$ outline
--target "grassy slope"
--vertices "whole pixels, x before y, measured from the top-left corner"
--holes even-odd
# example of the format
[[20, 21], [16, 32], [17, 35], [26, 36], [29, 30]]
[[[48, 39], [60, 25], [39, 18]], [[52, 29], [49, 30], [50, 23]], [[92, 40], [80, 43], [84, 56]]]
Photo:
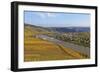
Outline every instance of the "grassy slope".
[[57, 60], [72, 59], [81, 59], [86, 58], [86, 56], [78, 52], [74, 51], [69, 48], [66, 48], [61, 45], [57, 44], [55, 44], [51, 42], [37, 38], [34, 37], [35, 35], [40, 34], [47, 34], [45, 33], [50, 34], [48, 33], [53, 34], [45, 29], [35, 27], [29, 26], [25, 26], [24, 35], [25, 36], [24, 41], [24, 49], [25, 47], [24, 52], [24, 61], [37, 61], [52, 60]]

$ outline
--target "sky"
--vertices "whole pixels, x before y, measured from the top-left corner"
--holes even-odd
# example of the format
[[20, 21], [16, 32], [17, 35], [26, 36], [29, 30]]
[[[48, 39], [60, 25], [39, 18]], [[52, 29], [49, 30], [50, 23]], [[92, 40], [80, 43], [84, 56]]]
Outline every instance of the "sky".
[[75, 13], [71, 13], [57, 12], [43, 12], [29, 11], [24, 11], [24, 23], [25, 23], [38, 26], [47, 27], [89, 27], [90, 25], [90, 14]]

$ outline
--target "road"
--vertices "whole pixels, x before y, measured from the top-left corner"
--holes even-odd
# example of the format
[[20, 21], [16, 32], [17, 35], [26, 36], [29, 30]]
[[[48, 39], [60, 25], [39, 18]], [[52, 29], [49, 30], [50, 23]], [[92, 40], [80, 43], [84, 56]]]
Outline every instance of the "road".
[[89, 58], [90, 56], [90, 48], [78, 45], [71, 43], [66, 42], [56, 39], [52, 37], [48, 37], [50, 36], [39, 34], [41, 35], [36, 35], [37, 37], [42, 39], [45, 40], [58, 44], [59, 44], [67, 48], [71, 48], [71, 49], [84, 54], [88, 56]]

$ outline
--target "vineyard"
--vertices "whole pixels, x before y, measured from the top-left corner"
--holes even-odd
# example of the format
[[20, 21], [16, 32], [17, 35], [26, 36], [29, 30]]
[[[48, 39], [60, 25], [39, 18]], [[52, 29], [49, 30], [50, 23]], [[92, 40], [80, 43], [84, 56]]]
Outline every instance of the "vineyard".
[[[54, 38], [59, 39], [64, 41], [68, 41], [68, 42], [70, 41], [74, 43], [82, 38], [83, 37], [82, 36], [84, 37], [83, 35], [81, 36], [79, 36], [79, 35], [83, 33], [76, 34], [78, 35], [76, 36], [78, 36], [80, 37], [78, 38], [74, 36], [75, 40], [67, 37], [66, 39], [65, 35], [67, 34], [63, 33], [63, 35], [59, 35], [59, 33], [57, 32], [52, 32], [52, 31], [41, 28], [36, 27], [32, 26], [25, 25], [24, 30], [24, 60], [25, 62], [30, 61], [41, 61], [56, 60], [63, 60], [78, 59], [84, 59], [89, 58], [88, 56], [84, 54], [71, 49], [72, 48], [67, 48], [60, 44], [55, 43], [50, 41], [39, 38], [35, 35], [37, 35], [41, 34], [50, 36]], [[83, 45], [83, 44], [79, 43], [82, 42], [83, 42], [83, 41], [78, 41], [80, 42], [76, 43], [77, 44]], [[86, 41], [86, 42], [84, 41], [85, 42], [83, 43], [87, 43], [90, 41]], [[85, 45], [83, 46], [89, 46], [89, 43], [88, 45], [84, 44]], [[87, 34], [88, 33], [84, 33], [86, 36]], [[83, 38], [82, 40], [83, 40], [85, 39]], [[86, 40], [88, 40], [87, 38]]]

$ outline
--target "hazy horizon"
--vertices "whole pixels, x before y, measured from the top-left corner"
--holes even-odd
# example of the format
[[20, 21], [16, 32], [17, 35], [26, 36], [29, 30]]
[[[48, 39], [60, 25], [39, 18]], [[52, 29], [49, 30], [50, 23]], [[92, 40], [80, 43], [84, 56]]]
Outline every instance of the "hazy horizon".
[[[42, 27], [46, 27], [46, 26], [40, 26], [36, 24], [37, 25], [26, 23], [24, 23], [24, 24], [36, 26]], [[69, 27], [89, 27], [90, 29], [90, 26], [66, 26]], [[46, 28], [50, 27], [52, 26], [47, 26], [48, 27]], [[62, 27], [64, 27], [63, 25]], [[59, 26], [58, 28], [60, 28]]]

